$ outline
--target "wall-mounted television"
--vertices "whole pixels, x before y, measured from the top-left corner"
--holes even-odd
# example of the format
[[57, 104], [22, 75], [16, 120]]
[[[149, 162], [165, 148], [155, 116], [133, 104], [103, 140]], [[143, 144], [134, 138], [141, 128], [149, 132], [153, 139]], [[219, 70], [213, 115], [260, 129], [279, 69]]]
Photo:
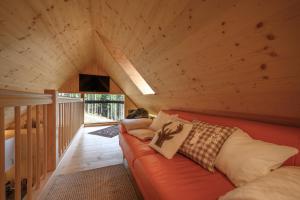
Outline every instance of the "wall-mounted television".
[[110, 77], [108, 76], [90, 75], [86, 74], [79, 74], [79, 91], [82, 92], [109, 92], [110, 84]]

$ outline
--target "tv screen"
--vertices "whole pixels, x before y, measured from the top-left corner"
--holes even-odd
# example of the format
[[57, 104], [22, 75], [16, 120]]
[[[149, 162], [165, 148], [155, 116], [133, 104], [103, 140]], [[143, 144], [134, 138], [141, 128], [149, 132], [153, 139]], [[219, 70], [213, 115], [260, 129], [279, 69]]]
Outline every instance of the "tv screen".
[[88, 74], [79, 74], [79, 90], [82, 92], [109, 92], [110, 84], [110, 80], [109, 76], [88, 75], [86, 75]]

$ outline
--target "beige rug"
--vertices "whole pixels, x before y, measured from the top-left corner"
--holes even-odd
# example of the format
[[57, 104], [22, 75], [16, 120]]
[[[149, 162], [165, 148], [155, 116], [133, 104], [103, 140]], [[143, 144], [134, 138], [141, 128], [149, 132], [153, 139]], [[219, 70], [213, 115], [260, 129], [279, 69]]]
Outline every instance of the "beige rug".
[[131, 181], [124, 166], [120, 164], [121, 165], [116, 165], [97, 169], [64, 175], [59, 175], [55, 177], [47, 187], [41, 198], [47, 200], [134, 200], [138, 199]]

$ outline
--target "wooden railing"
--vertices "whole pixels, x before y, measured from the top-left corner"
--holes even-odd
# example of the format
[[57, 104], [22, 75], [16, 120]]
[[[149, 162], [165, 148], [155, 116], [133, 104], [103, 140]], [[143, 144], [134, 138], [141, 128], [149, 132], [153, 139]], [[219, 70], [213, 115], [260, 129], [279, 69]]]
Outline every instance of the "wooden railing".
[[58, 114], [59, 112], [58, 119], [58, 158], [62, 158], [61, 157], [66, 150], [77, 131], [83, 123], [84, 110], [83, 101], [82, 99], [72, 98], [59, 97], [58, 100]]
[[[14, 107], [15, 129], [15, 135], [14, 133], [15, 141], [15, 177], [14, 181], [15, 189], [15, 199], [21, 199], [21, 127], [21, 106], [27, 106], [27, 143], [26, 147], [27, 155], [27, 165], [26, 167], [27, 171], [26, 175], [27, 179], [27, 199], [32, 199], [33, 173], [33, 147], [32, 142], [33, 138], [32, 127], [32, 114], [33, 106], [35, 106], [36, 114], [36, 119], [37, 123], [35, 136], [37, 141], [36, 152], [44, 152], [41, 154], [37, 153], [35, 164], [36, 162], [38, 167], [35, 168], [36, 179], [35, 183], [38, 188], [40, 180], [41, 174], [39, 173], [41, 168], [43, 169], [43, 176], [41, 177], [46, 177], [47, 169], [47, 148], [43, 148], [40, 142], [40, 137], [44, 138], [43, 139], [44, 147], [47, 143], [47, 127], [48, 123], [47, 118], [47, 106], [53, 103], [53, 99], [51, 95], [41, 94], [25, 93], [8, 91], [0, 90], [0, 145], [1, 149], [0, 154], [0, 166], [1, 178], [0, 199], [5, 199], [5, 176], [5, 119], [5, 107]], [[40, 121], [40, 113], [42, 109], [43, 123], [43, 133], [41, 136]]]
[[[14, 171], [15, 199], [21, 200], [21, 179], [25, 176], [27, 180], [27, 188], [26, 199], [32, 200], [33, 189], [39, 189], [41, 179], [45, 179], [47, 172], [55, 170], [59, 160], [77, 131], [83, 123], [83, 101], [80, 99], [74, 99], [58, 98], [55, 90], [45, 90], [45, 94], [40, 94], [17, 92], [12, 91], [0, 90], [0, 176], [0, 200], [5, 199], [5, 184], [6, 180], [5, 167], [5, 134], [6, 124], [5, 108], [10, 107], [14, 107], [14, 125], [13, 136], [15, 140], [15, 144], [14, 149], [15, 153], [14, 162]], [[26, 130], [21, 129], [21, 123], [26, 117]], [[25, 175], [21, 173], [25, 166], [26, 171]], [[24, 143], [24, 130], [26, 134], [26, 143]], [[26, 156], [20, 153], [26, 151]], [[20, 109], [26, 107], [26, 110]], [[24, 165], [24, 163], [24, 156], [26, 161]], [[34, 118], [35, 123], [32, 122]]]

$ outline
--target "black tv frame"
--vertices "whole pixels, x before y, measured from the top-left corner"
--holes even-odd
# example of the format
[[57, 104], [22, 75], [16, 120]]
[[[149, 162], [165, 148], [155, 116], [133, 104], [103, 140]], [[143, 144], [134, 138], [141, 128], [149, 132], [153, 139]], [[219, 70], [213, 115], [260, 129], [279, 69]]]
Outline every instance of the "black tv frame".
[[[110, 91], [110, 78], [109, 76], [95, 75], [83, 74], [79, 74], [79, 91], [82, 92], [100, 92], [109, 93]], [[95, 85], [100, 84], [97, 86]], [[89, 79], [91, 80], [88, 80]]]

